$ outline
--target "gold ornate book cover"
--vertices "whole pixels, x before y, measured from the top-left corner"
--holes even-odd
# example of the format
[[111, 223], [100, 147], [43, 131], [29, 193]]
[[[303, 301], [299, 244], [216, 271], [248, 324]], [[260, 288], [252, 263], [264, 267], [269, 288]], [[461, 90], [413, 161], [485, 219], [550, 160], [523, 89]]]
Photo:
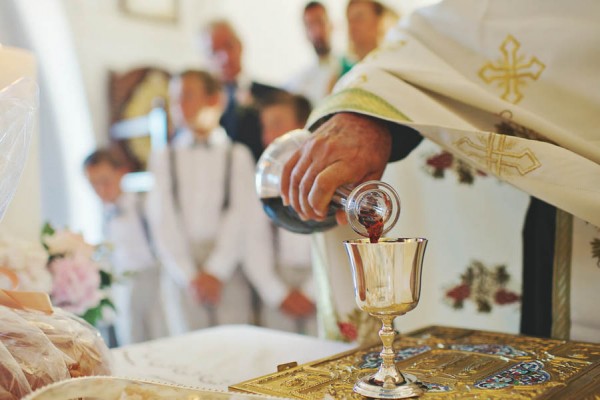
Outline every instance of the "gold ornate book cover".
[[[425, 400], [440, 399], [587, 399], [600, 400], [600, 344], [583, 343], [436, 326], [432, 326], [398, 337], [394, 344], [398, 351], [396, 362], [400, 370], [417, 376], [428, 390], [421, 398]], [[353, 393], [352, 388], [358, 378], [374, 372], [379, 365], [381, 344], [377, 344], [350, 351], [233, 385], [229, 389], [243, 392], [302, 399], [363, 399], [360, 395]]]

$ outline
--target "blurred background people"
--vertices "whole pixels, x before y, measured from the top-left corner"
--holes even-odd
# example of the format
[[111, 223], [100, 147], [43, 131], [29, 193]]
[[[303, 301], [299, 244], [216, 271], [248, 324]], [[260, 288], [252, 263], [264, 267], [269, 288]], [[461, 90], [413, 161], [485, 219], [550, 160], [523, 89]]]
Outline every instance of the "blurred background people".
[[111, 258], [113, 271], [119, 279], [112, 287], [112, 293], [116, 309], [115, 329], [118, 345], [126, 345], [159, 338], [167, 334], [165, 317], [161, 302], [155, 300], [160, 297], [160, 263], [155, 252], [154, 243], [145, 212], [145, 193], [126, 193], [121, 190], [121, 179], [128, 171], [120, 160], [109, 150], [101, 149], [93, 152], [84, 161], [85, 174], [94, 190], [103, 204], [105, 239], [112, 248]]
[[243, 46], [239, 36], [231, 24], [225, 20], [216, 20], [211, 22], [202, 30], [201, 37], [202, 44], [209, 62], [215, 70], [224, 86], [227, 98], [225, 109], [221, 119], [221, 123], [228, 135], [233, 141], [242, 143], [249, 147], [256, 161], [263, 150], [261, 139], [260, 125], [255, 107], [255, 101], [265, 97], [271, 93], [279, 91], [279, 89], [255, 81], [243, 71], [242, 62], [242, 56]]
[[332, 76], [339, 76], [340, 72], [341, 62], [339, 58], [332, 54], [332, 49], [331, 40], [333, 27], [326, 8], [323, 4], [317, 1], [310, 1], [304, 8], [302, 20], [306, 36], [313, 48], [316, 56], [315, 63], [303, 71], [286, 85], [286, 89], [292, 92], [304, 95], [314, 106], [329, 93], [329, 87]]
[[[296, 291], [297, 304], [291, 311], [285, 309], [281, 310], [265, 307], [261, 313], [263, 325], [270, 328], [314, 335], [317, 335], [317, 327], [314, 302], [314, 284], [312, 274], [311, 245], [311, 236], [293, 233], [277, 227], [269, 221], [273, 234], [273, 251], [277, 272], [285, 283]], [[292, 130], [304, 127], [311, 110], [310, 102], [304, 96], [285, 93], [277, 93], [260, 102], [260, 116], [262, 128], [262, 138], [265, 148], [278, 137]]]

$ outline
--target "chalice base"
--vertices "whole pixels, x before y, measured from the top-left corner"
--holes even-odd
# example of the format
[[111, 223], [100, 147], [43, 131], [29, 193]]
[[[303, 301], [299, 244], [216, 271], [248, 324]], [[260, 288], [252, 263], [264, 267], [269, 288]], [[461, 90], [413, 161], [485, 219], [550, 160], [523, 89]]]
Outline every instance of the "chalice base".
[[424, 394], [423, 387], [414, 375], [403, 373], [401, 373], [404, 378], [405, 382], [394, 385], [395, 384], [386, 384], [374, 380], [372, 375], [366, 376], [358, 380], [353, 388], [354, 392], [369, 398], [386, 399], [402, 399], [416, 397]]

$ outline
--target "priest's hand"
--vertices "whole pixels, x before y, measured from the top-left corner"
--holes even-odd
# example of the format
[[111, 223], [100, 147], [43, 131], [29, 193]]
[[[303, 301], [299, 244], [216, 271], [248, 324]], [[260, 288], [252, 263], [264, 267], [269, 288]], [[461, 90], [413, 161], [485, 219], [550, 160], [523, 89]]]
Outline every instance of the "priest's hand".
[[280, 307], [283, 312], [291, 316], [296, 317], [306, 317], [312, 315], [315, 310], [315, 306], [300, 290], [294, 289], [289, 292], [287, 296], [282, 303]]
[[[291, 205], [302, 219], [323, 220], [327, 213], [328, 206], [336, 189], [345, 184], [358, 184], [368, 180], [376, 180], [381, 178], [391, 153], [391, 135], [385, 123], [367, 116], [350, 113], [340, 113], [335, 115], [317, 129], [311, 137], [296, 151], [285, 165], [281, 177], [281, 192], [284, 204]], [[345, 223], [345, 218], [342, 212], [336, 215], [338, 223]]]
[[191, 289], [197, 301], [208, 304], [216, 305], [220, 302], [222, 287], [222, 283], [219, 279], [212, 275], [201, 271], [191, 282]]

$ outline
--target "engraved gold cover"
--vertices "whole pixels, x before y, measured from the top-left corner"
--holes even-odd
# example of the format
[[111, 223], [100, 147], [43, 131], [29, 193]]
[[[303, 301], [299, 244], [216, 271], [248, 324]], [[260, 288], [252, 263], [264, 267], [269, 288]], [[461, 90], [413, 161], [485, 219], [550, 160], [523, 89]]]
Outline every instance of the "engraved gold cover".
[[[600, 344], [563, 341], [455, 328], [432, 326], [398, 337], [395, 343], [398, 354], [396, 361], [398, 368], [419, 378], [429, 388], [421, 399], [600, 399]], [[381, 345], [375, 344], [233, 385], [230, 389], [244, 392], [302, 399], [359, 399], [364, 398], [351, 390], [357, 379], [376, 370], [380, 361], [378, 357]]]

